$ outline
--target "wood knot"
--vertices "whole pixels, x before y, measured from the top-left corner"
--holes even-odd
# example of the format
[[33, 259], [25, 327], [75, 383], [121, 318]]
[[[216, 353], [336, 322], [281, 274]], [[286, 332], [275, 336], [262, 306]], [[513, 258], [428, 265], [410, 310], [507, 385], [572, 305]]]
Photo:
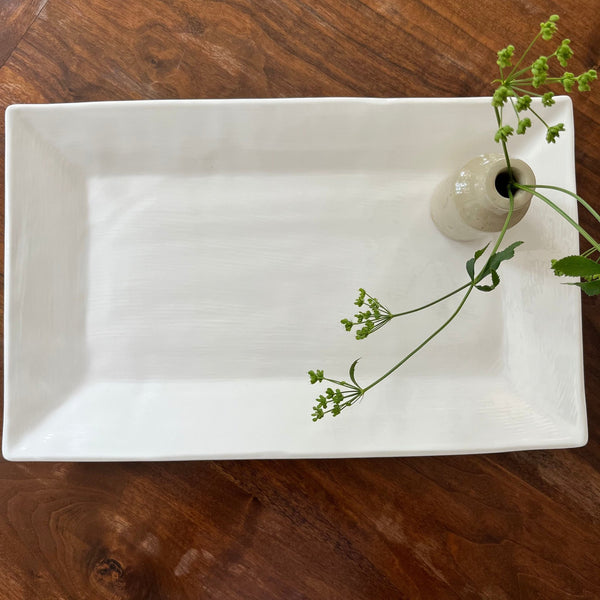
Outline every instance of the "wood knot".
[[105, 583], [115, 583], [124, 576], [124, 570], [121, 564], [116, 560], [112, 558], [105, 558], [97, 563], [94, 568], [94, 575], [96, 579], [104, 582]]
[[189, 32], [194, 35], [202, 35], [205, 31], [205, 25], [196, 17], [190, 16], [187, 21], [188, 28]]

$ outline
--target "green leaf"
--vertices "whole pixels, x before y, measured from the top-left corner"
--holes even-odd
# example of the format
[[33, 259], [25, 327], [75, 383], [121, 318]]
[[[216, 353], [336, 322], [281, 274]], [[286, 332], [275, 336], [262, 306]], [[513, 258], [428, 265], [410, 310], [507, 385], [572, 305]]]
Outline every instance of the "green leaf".
[[354, 375], [356, 367], [357, 364], [360, 359], [360, 358], [354, 361], [351, 365], [349, 370], [349, 374], [350, 378], [355, 385], [359, 388], [361, 388], [360, 387], [356, 380]]
[[500, 278], [496, 271], [494, 270], [492, 271], [491, 272], [492, 280], [492, 284], [491, 286], [487, 285], [482, 285], [474, 286], [479, 290], [485, 292], [489, 292], [493, 290], [498, 286], [500, 282]]
[[489, 272], [497, 270], [501, 263], [514, 257], [514, 250], [524, 242], [522, 241], [518, 241], [513, 243], [508, 246], [503, 250], [492, 255], [489, 260], [486, 269], [486, 276]]
[[584, 293], [589, 296], [594, 296], [600, 294], [600, 280], [592, 280], [594, 281], [578, 282], [572, 283], [568, 285], [575, 285], [581, 288]]
[[466, 264], [466, 269], [471, 281], [473, 281], [475, 276], [474, 271], [475, 262], [484, 254], [488, 247], [489, 243], [482, 249], [476, 251], [473, 258], [469, 259]]
[[600, 264], [586, 257], [576, 255], [574, 256], [568, 256], [552, 262], [552, 268], [557, 276], [589, 277], [596, 275], [600, 275]]

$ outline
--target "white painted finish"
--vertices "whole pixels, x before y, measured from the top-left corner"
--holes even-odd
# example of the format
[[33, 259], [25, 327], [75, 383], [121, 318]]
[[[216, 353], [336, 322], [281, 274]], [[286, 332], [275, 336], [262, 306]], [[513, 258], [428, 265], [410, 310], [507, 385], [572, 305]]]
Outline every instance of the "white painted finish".
[[[313, 423], [309, 414], [319, 386], [309, 386], [306, 370], [323, 367], [330, 376], [345, 377], [351, 360], [363, 356], [356, 375], [365, 385], [386, 370], [444, 320], [457, 305], [454, 299], [390, 325], [363, 343], [353, 339], [338, 322], [352, 313], [356, 288], [363, 286], [397, 311], [417, 306], [466, 282], [465, 262], [482, 243], [456, 243], [439, 234], [429, 217], [429, 197], [436, 184], [476, 154], [494, 151], [494, 118], [488, 99], [328, 99], [118, 102], [62, 105], [14, 106], [7, 111], [4, 457], [14, 460], [125, 460], [284, 457], [419, 455], [576, 446], [586, 442], [579, 292], [551, 276], [549, 259], [577, 250], [577, 235], [536, 201], [522, 222], [508, 233], [507, 242], [524, 239], [516, 258], [501, 267], [502, 285], [492, 294], [478, 293], [444, 335], [340, 417]], [[568, 131], [550, 148], [533, 132], [513, 144], [513, 153], [532, 165], [539, 182], [575, 188], [571, 102], [560, 97], [551, 120], [564, 120]], [[574, 201], [554, 195], [555, 201], [576, 218]]]

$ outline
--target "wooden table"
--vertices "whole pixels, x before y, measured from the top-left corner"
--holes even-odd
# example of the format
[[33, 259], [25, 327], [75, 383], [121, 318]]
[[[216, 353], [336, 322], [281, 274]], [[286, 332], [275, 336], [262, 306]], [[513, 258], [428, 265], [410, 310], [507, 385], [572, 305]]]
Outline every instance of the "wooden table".
[[[585, 363], [590, 442], [582, 449], [436, 458], [104, 464], [0, 463], [0, 597], [4, 599], [339, 599], [433, 599], [600, 598], [600, 307], [598, 298], [584, 298]], [[542, 0], [496, 2], [468, 0], [223, 0], [4, 0], [0, 4], [0, 104], [143, 99], [332, 96], [423, 97], [489, 95], [497, 51], [509, 42], [523, 45], [550, 10]], [[577, 175], [579, 192], [597, 205], [600, 186], [600, 85], [592, 94], [576, 97]], [[572, 71], [598, 65], [600, 50], [600, 3], [596, 0], [562, 0], [560, 26], [576, 43]], [[582, 220], [598, 237], [600, 230], [584, 214]]]

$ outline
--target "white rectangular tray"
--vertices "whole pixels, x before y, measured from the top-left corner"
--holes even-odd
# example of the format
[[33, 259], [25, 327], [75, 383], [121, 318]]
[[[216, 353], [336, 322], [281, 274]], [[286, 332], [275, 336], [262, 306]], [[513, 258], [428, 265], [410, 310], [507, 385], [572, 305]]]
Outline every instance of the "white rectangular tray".
[[[501, 266], [502, 285], [492, 294], [473, 294], [463, 313], [440, 338], [341, 416], [313, 423], [310, 416], [318, 386], [309, 386], [307, 369], [323, 368], [330, 376], [345, 378], [349, 364], [360, 355], [359, 380], [369, 381], [383, 373], [447, 318], [457, 303], [453, 299], [391, 325], [360, 343], [341, 327], [339, 319], [352, 314], [357, 287], [364, 287], [397, 312], [425, 303], [466, 282], [465, 262], [482, 243], [454, 243], [437, 232], [429, 217], [429, 195], [436, 184], [477, 154], [499, 150], [492, 140], [495, 123], [489, 99], [328, 99], [157, 101], [15, 106], [7, 110], [4, 457], [14, 460], [149, 460], [270, 457], [335, 457], [442, 454], [579, 446], [586, 442], [579, 291], [556, 280], [549, 270], [549, 259], [577, 251], [577, 234], [538, 202], [506, 239], [526, 241], [513, 260]], [[556, 145], [547, 146], [539, 129], [511, 143], [513, 154], [529, 162], [541, 182], [575, 189], [571, 101], [562, 97], [548, 115], [568, 128]], [[571, 216], [577, 217], [573, 199], [552, 196]]]

